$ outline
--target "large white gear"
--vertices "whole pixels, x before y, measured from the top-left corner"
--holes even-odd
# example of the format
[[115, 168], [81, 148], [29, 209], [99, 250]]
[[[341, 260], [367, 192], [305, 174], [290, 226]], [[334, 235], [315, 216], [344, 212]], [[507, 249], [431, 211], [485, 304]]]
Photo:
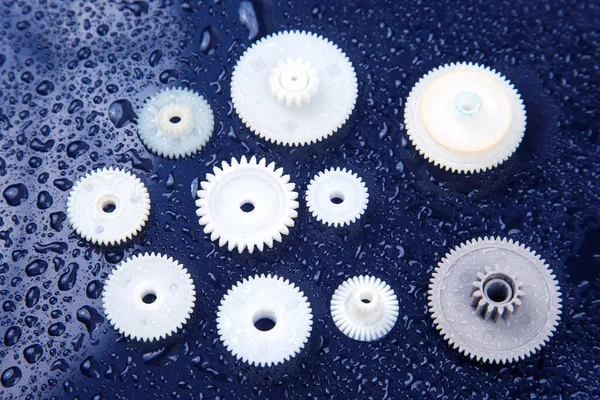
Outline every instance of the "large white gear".
[[214, 126], [214, 114], [209, 104], [202, 96], [187, 88], [169, 88], [158, 93], [146, 101], [138, 119], [138, 132], [140, 139], [150, 151], [160, 156], [173, 159], [191, 156], [201, 150], [209, 140], [213, 132]]
[[332, 317], [336, 325], [341, 332], [354, 340], [363, 341], [371, 341], [378, 340], [389, 332], [395, 325], [399, 312], [398, 300], [394, 292], [388, 284], [380, 279], [372, 276], [359, 276], [348, 279], [337, 288], [332, 297], [330, 307]]
[[[226, 348], [238, 359], [256, 366], [273, 366], [289, 360], [302, 350], [309, 338], [312, 328], [312, 310], [306, 297], [294, 284], [280, 277], [262, 274], [247, 278], [233, 286], [222, 299], [217, 314], [217, 327], [220, 338]], [[265, 320], [270, 322], [269, 326], [259, 326]]]
[[295, 146], [315, 143], [333, 134], [348, 120], [355, 106], [358, 93], [358, 85], [355, 71], [347, 56], [333, 43], [316, 34], [303, 31], [283, 31], [261, 39], [248, 48], [239, 60], [232, 74], [231, 89], [232, 101], [237, 113], [246, 126], [256, 134], [273, 143]]
[[184, 267], [172, 258], [161, 254], [147, 253], [142, 256], [137, 255], [120, 264], [112, 273], [104, 284], [102, 298], [104, 313], [114, 328], [127, 337], [141, 341], [153, 341], [163, 339], [175, 333], [185, 325], [193, 311], [195, 300], [195, 286], [189, 273]]
[[445, 256], [434, 270], [428, 292], [429, 308], [436, 327], [452, 347], [468, 357], [482, 362], [502, 364], [522, 360], [540, 350], [552, 337], [559, 323], [562, 305], [559, 285], [547, 264], [534, 251], [512, 240], [485, 237], [468, 241], [457, 247]]
[[409, 138], [418, 151], [430, 162], [447, 170], [460, 173], [474, 173], [491, 169], [507, 160], [519, 146], [526, 128], [526, 113], [522, 99], [512, 83], [499, 73], [482, 65], [470, 63], [452, 63], [434, 69], [421, 78], [413, 88], [406, 101], [404, 118], [406, 130]]
[[338, 167], [319, 172], [311, 181], [307, 187], [306, 196], [307, 205], [309, 210], [316, 219], [324, 224], [335, 227], [349, 225], [361, 217], [364, 213], [367, 207], [369, 199], [368, 189], [360, 177], [355, 173], [345, 168], [341, 169]]
[[140, 231], [148, 219], [150, 211], [150, 200], [147, 189], [137, 176], [127, 171], [110, 167], [89, 173], [80, 179], [71, 190], [68, 200], [67, 212], [70, 223], [80, 236], [86, 240], [101, 245], [115, 245], [129, 240]]
[[274, 242], [281, 242], [283, 235], [289, 234], [289, 228], [294, 226], [294, 220], [297, 216], [298, 194], [295, 190], [295, 184], [290, 182], [290, 175], [283, 175], [283, 168], [276, 169], [274, 162], [267, 165], [265, 158], [259, 161], [253, 156], [249, 161], [243, 155], [240, 161], [233, 158], [230, 164], [222, 161], [221, 168], [215, 166], [212, 173], [206, 174], [206, 180], [201, 183], [201, 189], [197, 194], [198, 198], [196, 202], [200, 225], [204, 225], [204, 232], [210, 235], [211, 241], [218, 241], [219, 246], [227, 246], [230, 252], [236, 247], [241, 254], [246, 248], [250, 254], [256, 248], [262, 252], [266, 244], [270, 249]]

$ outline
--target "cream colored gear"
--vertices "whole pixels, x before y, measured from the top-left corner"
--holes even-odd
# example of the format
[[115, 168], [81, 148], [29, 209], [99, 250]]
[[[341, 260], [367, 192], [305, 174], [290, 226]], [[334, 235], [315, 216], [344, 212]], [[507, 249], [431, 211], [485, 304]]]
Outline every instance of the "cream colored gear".
[[111, 167], [89, 173], [80, 179], [71, 190], [68, 199], [67, 212], [70, 223], [79, 235], [86, 240], [101, 245], [115, 245], [129, 240], [140, 232], [148, 219], [150, 211], [150, 199], [147, 189], [138, 177], [127, 171]]
[[284, 62], [279, 62], [277, 66], [273, 68], [269, 80], [271, 88], [271, 93], [277, 98], [278, 102], [289, 106], [293, 104], [299, 107], [304, 103], [308, 104], [313, 96], [316, 95], [319, 83], [319, 77], [316, 69], [311, 66], [310, 62], [305, 62], [299, 57], [295, 60], [289, 58]]
[[397, 320], [399, 308], [397, 298], [391, 287], [385, 282], [378, 278], [363, 275], [350, 278], [341, 284], [333, 294], [330, 305], [331, 314], [335, 324], [342, 333], [355, 340], [362, 341], [372, 341], [377, 340], [386, 335], [394, 326]]
[[263, 251], [265, 245], [271, 248], [275, 242], [282, 242], [282, 235], [289, 235], [289, 228], [294, 226], [294, 220], [297, 216], [298, 194], [295, 190], [295, 184], [290, 182], [290, 175], [284, 175], [282, 168], [277, 168], [273, 162], [268, 164], [264, 158], [259, 161], [254, 156], [248, 161], [244, 155], [239, 162], [234, 157], [229, 164], [223, 161], [220, 168], [214, 166], [213, 173], [206, 174], [206, 180], [201, 183], [201, 189], [197, 193], [197, 215], [205, 233], [210, 235], [211, 241], [218, 241], [219, 246], [226, 246], [230, 252], [236, 247], [241, 254], [246, 249], [250, 254], [256, 249]]
[[526, 128], [526, 114], [524, 104], [514, 85], [498, 72], [482, 65], [470, 63], [452, 63], [434, 69], [421, 78], [413, 88], [406, 101], [404, 118], [406, 130], [409, 138], [418, 151], [430, 162], [447, 170], [460, 173], [475, 173], [493, 168], [507, 160], [519, 146]]
[[[544, 261], [531, 249], [510, 239], [485, 237], [471, 240], [460, 245], [445, 256], [434, 270], [428, 292], [429, 308], [435, 327], [454, 349], [475, 360], [490, 363], [505, 364], [525, 359], [540, 350], [552, 337], [559, 323], [562, 306], [560, 288], [555, 276]], [[488, 304], [484, 308], [478, 298], [485, 298]]]
[[342, 169], [338, 167], [319, 172], [312, 180], [307, 187], [306, 195], [306, 199], [309, 210], [316, 219], [326, 225], [336, 227], [349, 225], [353, 223], [363, 215], [367, 207], [369, 199], [368, 189], [362, 179], [355, 173], [345, 168]]
[[202, 96], [187, 88], [168, 88], [149, 98], [145, 103], [138, 119], [138, 132], [140, 139], [151, 152], [167, 158], [174, 159], [191, 156], [201, 150], [209, 140], [212, 135], [214, 127], [214, 114], [209, 104]]
[[[217, 327], [220, 339], [224, 345], [236, 358], [253, 365], [271, 367], [287, 361], [296, 356], [306, 345], [312, 329], [312, 311], [306, 296], [290, 281], [280, 277], [262, 274], [247, 278], [233, 286], [222, 299], [217, 314]], [[272, 323], [268, 330], [262, 328], [256, 323], [266, 319]]]
[[195, 300], [195, 286], [190, 275], [184, 267], [172, 258], [161, 254], [147, 253], [142, 256], [137, 255], [120, 264], [112, 273], [104, 284], [102, 298], [104, 313], [114, 328], [125, 336], [140, 341], [152, 341], [164, 339], [182, 329], [193, 312]]
[[[232, 73], [231, 90], [232, 102], [239, 117], [248, 128], [261, 137], [274, 143], [295, 146], [300, 146], [318, 142], [328, 137], [341, 128], [350, 116], [355, 106], [358, 93], [358, 85], [355, 71], [346, 54], [330, 41], [316, 34], [303, 31], [282, 31], [258, 40], [241, 56]], [[287, 104], [297, 104], [293, 108]], [[292, 91], [299, 95], [291, 95]]]

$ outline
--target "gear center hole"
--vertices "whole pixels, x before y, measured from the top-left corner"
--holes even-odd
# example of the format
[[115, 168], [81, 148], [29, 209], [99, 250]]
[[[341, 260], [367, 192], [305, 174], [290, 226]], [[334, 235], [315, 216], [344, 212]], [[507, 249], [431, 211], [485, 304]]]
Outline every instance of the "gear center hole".
[[456, 98], [456, 104], [458, 111], [465, 115], [470, 115], [474, 114], [479, 111], [481, 105], [481, 101], [479, 97], [475, 93], [467, 92], [460, 92]]
[[269, 310], [261, 310], [256, 312], [253, 318], [253, 324], [255, 328], [263, 332], [267, 332], [271, 330], [276, 326], [277, 320], [275, 313]]
[[108, 195], [103, 197], [98, 201], [97, 205], [100, 210], [104, 213], [109, 215], [115, 213], [118, 207], [118, 199], [112, 195]]
[[484, 292], [486, 296], [491, 302], [498, 303], [505, 303], [513, 299], [514, 287], [509, 277], [497, 277], [488, 280], [484, 285]]
[[240, 204], [240, 209], [245, 213], [247, 213], [252, 212], [255, 208], [255, 207], [252, 201], [247, 200], [247, 201], [242, 202], [241, 206]]
[[359, 296], [362, 303], [366, 304], [370, 304], [373, 300], [373, 294], [370, 292], [364, 292]]
[[181, 121], [181, 117], [180, 117], [176, 115], [177, 116], [173, 116], [168, 120], [173, 124], [177, 124]]
[[156, 293], [153, 291], [149, 291], [142, 294], [142, 302], [146, 304], [151, 304], [155, 302], [157, 298]]
[[330, 194], [329, 198], [332, 203], [338, 205], [344, 202], [345, 196], [343, 195], [345, 194], [340, 191], [335, 191]]

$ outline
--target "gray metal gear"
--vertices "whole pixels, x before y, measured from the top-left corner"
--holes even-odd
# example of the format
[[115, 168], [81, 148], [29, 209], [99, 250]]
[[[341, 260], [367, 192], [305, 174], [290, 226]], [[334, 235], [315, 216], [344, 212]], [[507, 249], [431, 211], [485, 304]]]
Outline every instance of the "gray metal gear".
[[501, 364], [522, 360], [540, 350], [553, 335], [559, 323], [562, 305], [560, 290], [557, 280], [543, 259], [527, 247], [511, 239], [486, 237], [465, 242], [446, 255], [434, 270], [429, 287], [429, 308], [436, 327], [453, 348], [477, 361]]

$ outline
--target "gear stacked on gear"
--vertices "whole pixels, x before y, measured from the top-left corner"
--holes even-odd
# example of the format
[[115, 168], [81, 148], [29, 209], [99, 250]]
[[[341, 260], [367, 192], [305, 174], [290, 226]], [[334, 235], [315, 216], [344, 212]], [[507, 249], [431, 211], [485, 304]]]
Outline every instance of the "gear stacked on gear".
[[306, 192], [306, 199], [309, 210], [316, 219], [326, 225], [336, 227], [349, 225], [353, 223], [363, 215], [367, 207], [369, 199], [368, 189], [365, 184], [359, 176], [346, 168], [342, 169], [338, 168], [329, 169], [318, 173], [311, 181]]
[[404, 118], [408, 137], [416, 148], [428, 161], [453, 172], [466, 173], [474, 173], [491, 169], [507, 160], [519, 146], [526, 128], [526, 113], [521, 97], [515, 88], [505, 77], [488, 67], [470, 63], [453, 63], [434, 69], [419, 80], [410, 93], [406, 102]]
[[429, 289], [429, 308], [436, 327], [451, 346], [470, 358], [484, 362], [502, 364], [522, 360], [538, 351], [549, 341], [560, 321], [561, 307], [560, 287], [548, 266], [536, 253], [523, 245], [511, 240], [496, 238], [481, 238], [464, 243], [447, 254], [433, 272]]
[[129, 240], [140, 232], [148, 219], [150, 211], [150, 199], [146, 188], [139, 178], [127, 171], [112, 168], [97, 170], [88, 174], [79, 180], [71, 190], [68, 201], [67, 212], [70, 223], [80, 236], [86, 240], [101, 245], [115, 245]]
[[250, 254], [256, 249], [263, 251], [265, 245], [270, 248], [276, 242], [281, 242], [283, 235], [289, 234], [289, 228], [294, 226], [294, 219], [297, 215], [298, 202], [294, 184], [290, 182], [290, 175], [284, 175], [282, 168], [276, 169], [274, 162], [267, 164], [265, 158], [258, 161], [254, 156], [249, 161], [243, 156], [240, 161], [232, 159], [230, 164], [223, 162], [220, 167], [215, 167], [212, 174], [207, 174], [197, 194], [197, 213], [201, 225], [205, 226], [204, 232], [210, 235], [211, 241], [218, 241], [219, 246], [226, 246], [230, 252], [236, 248], [240, 254], [246, 249]]
[[163, 90], [146, 101], [138, 119], [138, 132], [140, 139], [150, 151], [160, 156], [173, 159], [191, 156], [201, 150], [209, 140], [212, 135], [214, 127], [214, 117], [212, 109], [206, 100], [198, 94], [188, 89], [178, 88]]
[[146, 254], [142, 256], [134, 256], [118, 266], [105, 282], [102, 297], [104, 311], [108, 319], [115, 329], [127, 337], [141, 341], [152, 341], [164, 339], [183, 328], [193, 311], [195, 300], [195, 286], [190, 275], [184, 267], [172, 258], [159, 254]]
[[348, 279], [337, 288], [332, 297], [330, 307], [332, 317], [336, 325], [341, 332], [351, 338], [360, 341], [372, 341], [377, 340], [386, 335], [395, 325], [398, 315], [399, 308], [397, 298], [390, 286], [380, 279], [370, 276], [359, 276]]
[[308, 341], [312, 328], [312, 310], [306, 297], [294, 284], [280, 277], [262, 274], [247, 278], [233, 286], [222, 299], [217, 315], [218, 334], [225, 347], [238, 359], [255, 366], [274, 366], [289, 360], [299, 353]]
[[295, 146], [310, 144], [323, 140], [341, 128], [353, 111], [358, 93], [358, 86], [355, 71], [347, 56], [334, 44], [318, 35], [302, 31], [284, 31], [266, 37], [253, 44], [240, 58], [232, 74], [231, 89], [232, 101], [237, 113], [246, 126], [258, 135], [274, 143]]

